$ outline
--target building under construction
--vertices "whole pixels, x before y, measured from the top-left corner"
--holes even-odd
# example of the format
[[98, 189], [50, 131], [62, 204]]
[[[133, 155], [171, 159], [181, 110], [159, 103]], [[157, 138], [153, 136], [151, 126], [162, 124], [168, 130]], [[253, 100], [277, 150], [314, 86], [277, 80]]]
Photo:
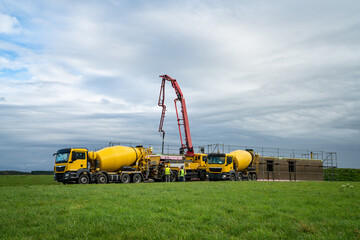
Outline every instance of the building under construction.
[[323, 181], [323, 167], [322, 160], [312, 159], [281, 158], [273, 157], [267, 157], [263, 156], [259, 158], [258, 168], [258, 178], [265, 180], [286, 180], [293, 181], [306, 180], [310, 180]]

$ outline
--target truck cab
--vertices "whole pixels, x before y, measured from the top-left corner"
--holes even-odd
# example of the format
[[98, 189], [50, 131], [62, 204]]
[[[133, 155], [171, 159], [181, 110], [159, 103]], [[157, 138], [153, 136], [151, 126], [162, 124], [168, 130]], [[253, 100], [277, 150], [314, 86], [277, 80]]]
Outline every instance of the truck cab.
[[[55, 158], [54, 175], [54, 180], [59, 182], [68, 183], [72, 181], [77, 181], [80, 175], [85, 172], [90, 172], [90, 164], [88, 158], [88, 150], [85, 148], [64, 148], [66, 149], [61, 149], [54, 153]], [[86, 178], [81, 180], [87, 180]]]
[[207, 156], [207, 158], [206, 171], [210, 180], [233, 180], [233, 181], [237, 180], [237, 174], [234, 168], [233, 160], [233, 156], [229, 154], [219, 153], [212, 153]]
[[207, 154], [201, 153], [195, 153], [194, 156], [187, 156], [185, 162], [186, 179], [189, 180], [192, 178], [198, 178], [203, 181], [206, 180], [206, 168]]

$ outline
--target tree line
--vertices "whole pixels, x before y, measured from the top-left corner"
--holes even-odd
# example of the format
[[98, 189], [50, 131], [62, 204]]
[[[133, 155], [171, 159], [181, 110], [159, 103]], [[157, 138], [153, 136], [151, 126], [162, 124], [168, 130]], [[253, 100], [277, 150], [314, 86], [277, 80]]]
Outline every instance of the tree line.
[[28, 172], [18, 171], [14, 171], [8, 170], [10, 171], [0, 171], [0, 175], [52, 175], [55, 173], [52, 171], [34, 171]]

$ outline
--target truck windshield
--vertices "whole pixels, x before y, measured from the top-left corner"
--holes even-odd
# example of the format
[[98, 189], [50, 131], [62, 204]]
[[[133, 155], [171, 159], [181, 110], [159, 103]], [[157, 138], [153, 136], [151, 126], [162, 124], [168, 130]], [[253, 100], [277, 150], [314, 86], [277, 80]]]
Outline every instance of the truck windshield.
[[212, 156], [208, 156], [208, 164], [224, 164], [225, 162], [225, 157]]
[[64, 150], [60, 150], [56, 153], [56, 157], [55, 162], [58, 163], [66, 163], [68, 161], [70, 153], [70, 149], [62, 149]]

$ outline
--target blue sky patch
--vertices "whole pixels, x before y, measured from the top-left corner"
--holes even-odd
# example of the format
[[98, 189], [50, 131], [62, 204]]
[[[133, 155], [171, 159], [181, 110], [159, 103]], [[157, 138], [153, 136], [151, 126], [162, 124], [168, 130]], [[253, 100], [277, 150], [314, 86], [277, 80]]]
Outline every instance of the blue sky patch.
[[0, 77], [11, 78], [11, 79], [20, 80], [28, 79], [30, 77], [29, 74], [28, 70], [25, 68], [18, 69], [14, 70], [15, 69], [3, 68], [5, 69], [0, 69]]
[[20, 56], [14, 51], [0, 49], [0, 56], [7, 58], [9, 60], [14, 60], [18, 57]]

